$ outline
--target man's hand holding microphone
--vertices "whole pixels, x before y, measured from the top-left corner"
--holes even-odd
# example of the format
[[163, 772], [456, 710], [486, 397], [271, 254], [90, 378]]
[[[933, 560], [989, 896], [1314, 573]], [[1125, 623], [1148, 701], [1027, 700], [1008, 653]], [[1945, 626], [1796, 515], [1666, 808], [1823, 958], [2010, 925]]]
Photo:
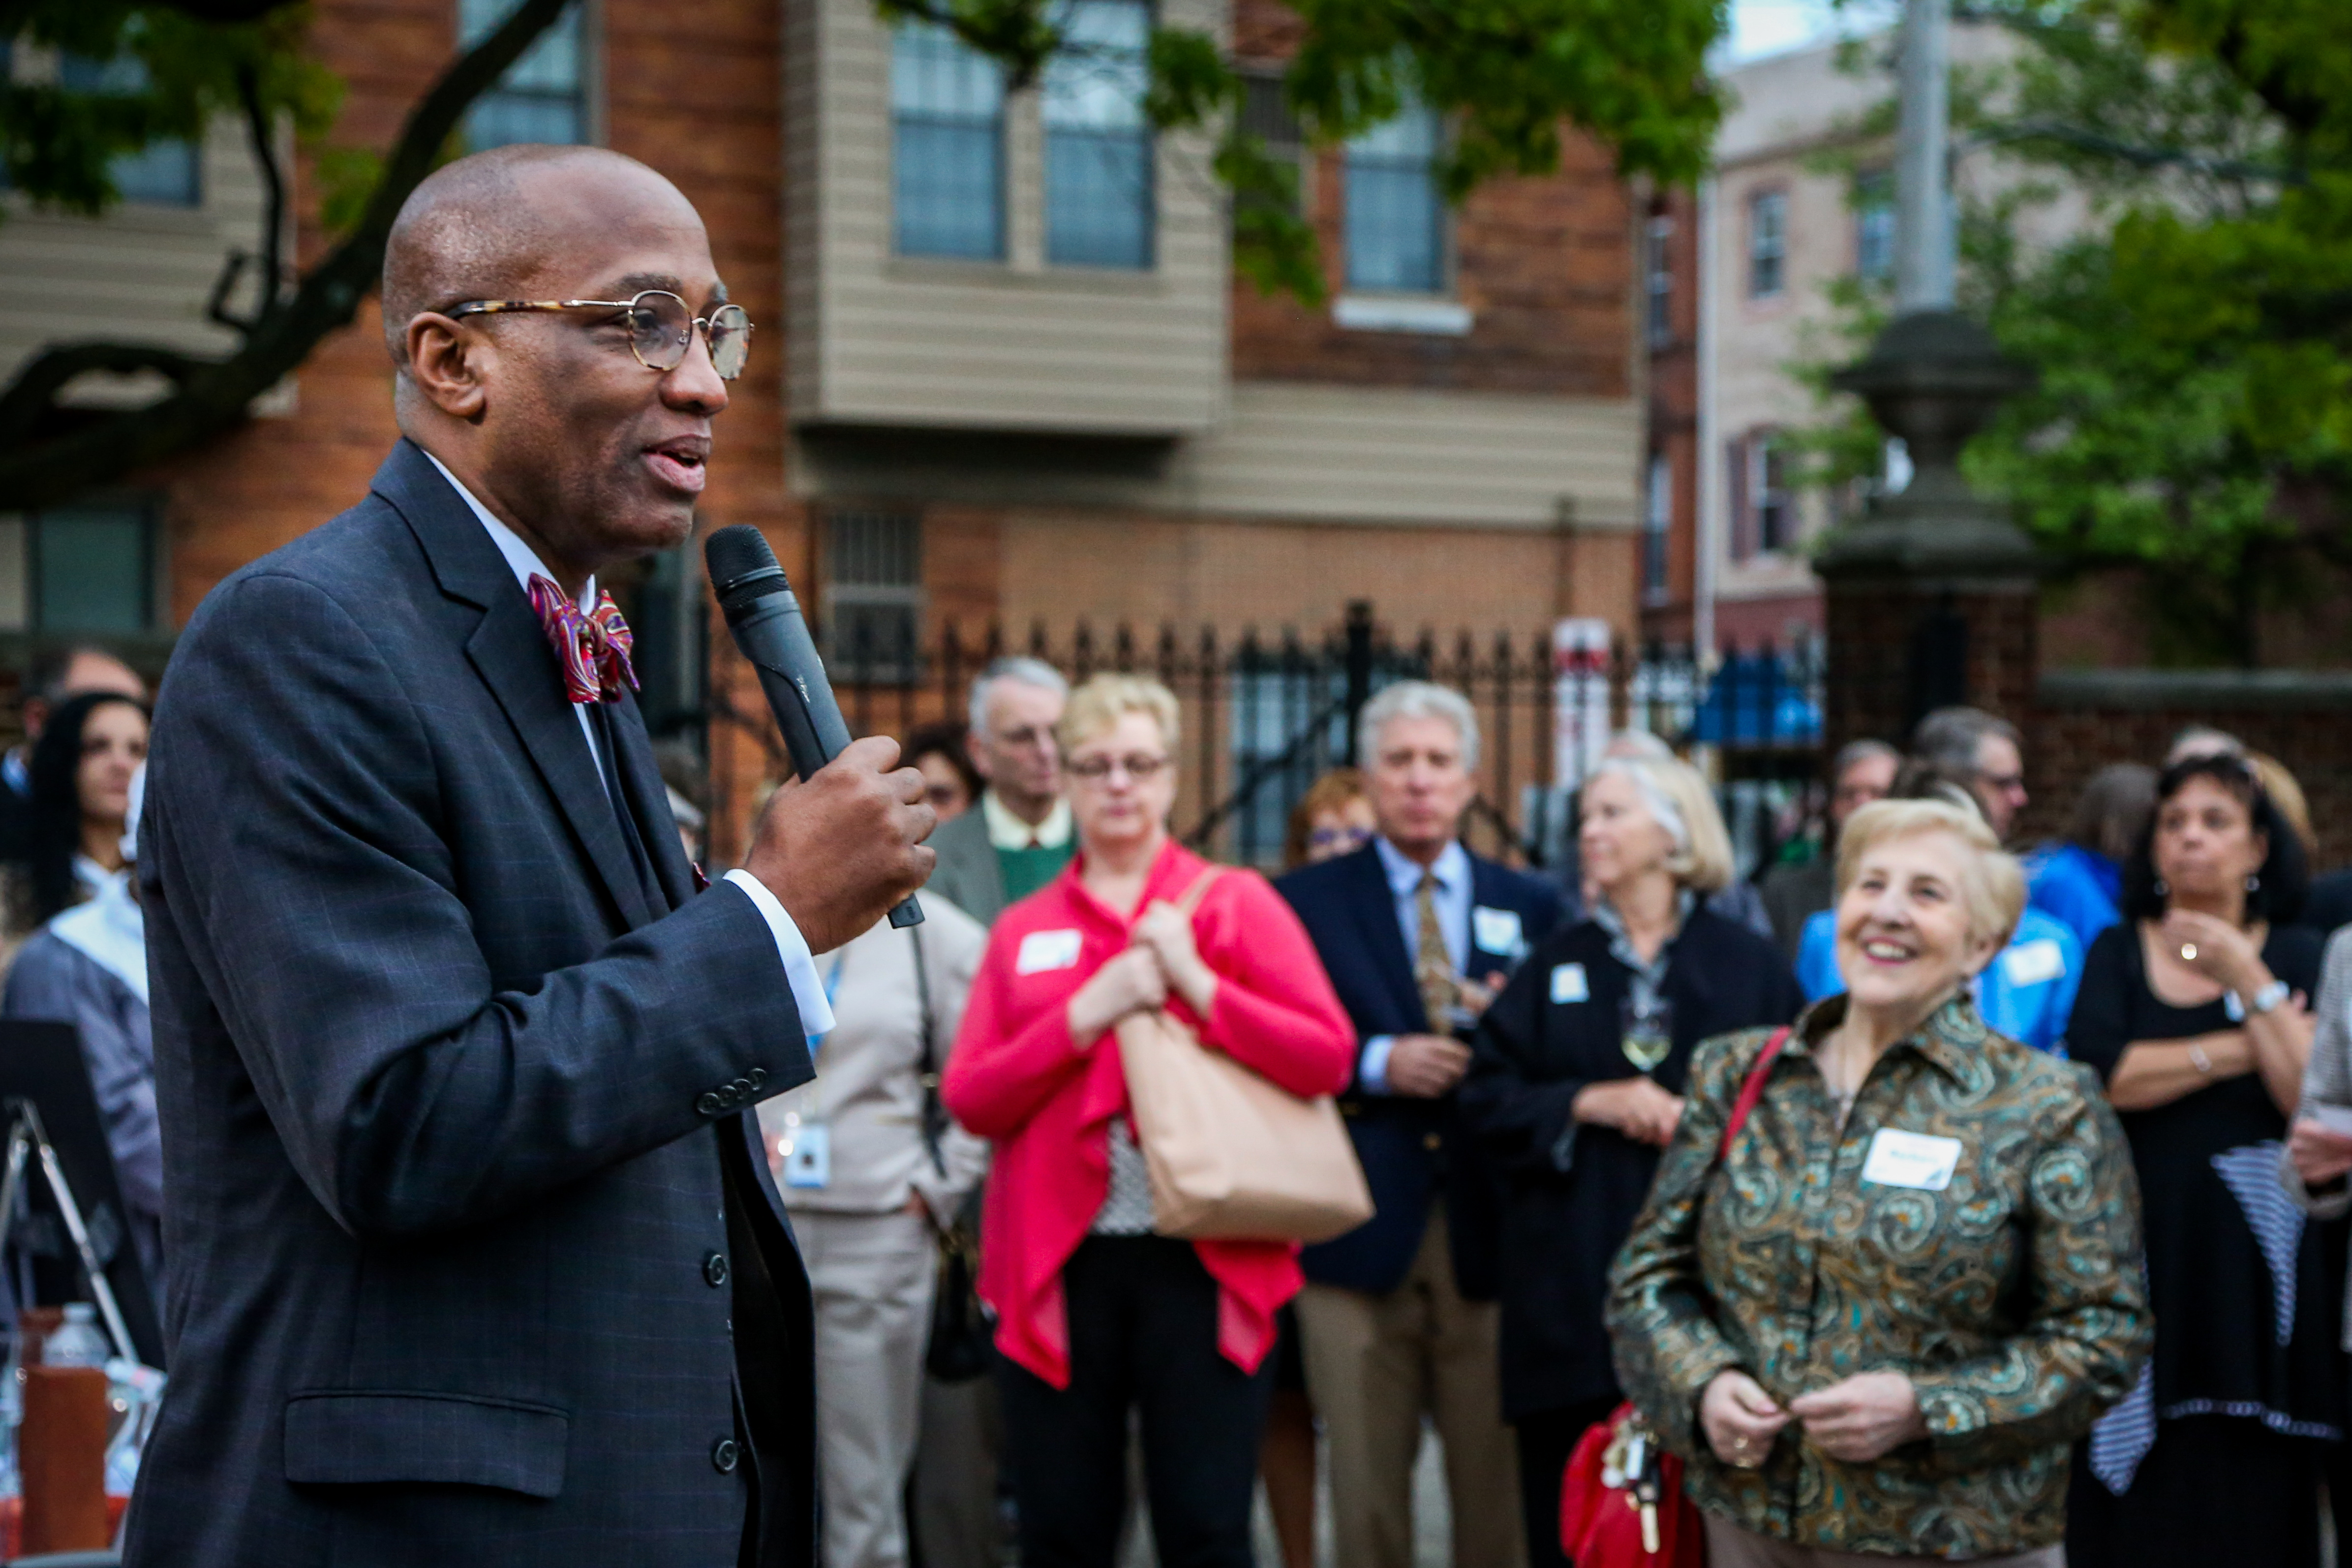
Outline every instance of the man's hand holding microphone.
[[918, 769], [898, 766], [899, 744], [887, 736], [851, 741], [794, 595], [770, 546], [755, 528], [738, 524], [715, 531], [706, 542], [706, 559], [714, 591], [740, 650], [755, 669], [793, 760], [799, 782], [780, 788], [761, 814], [744, 868], [777, 898], [814, 952], [827, 952], [862, 934], [887, 913], [894, 925], [913, 925], [922, 919], [913, 896], [929, 877], [937, 855], [922, 844], [938, 822]]

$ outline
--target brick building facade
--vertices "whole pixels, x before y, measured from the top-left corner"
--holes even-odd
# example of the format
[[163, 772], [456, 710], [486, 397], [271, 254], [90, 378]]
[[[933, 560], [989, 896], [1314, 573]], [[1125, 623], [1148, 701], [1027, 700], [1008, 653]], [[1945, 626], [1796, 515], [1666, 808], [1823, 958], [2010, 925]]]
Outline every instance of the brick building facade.
[[[1363, 598], [1398, 632], [1538, 633], [1560, 614], [1596, 616], [1630, 633], [1637, 588], [1641, 364], [1633, 342], [1634, 215], [1604, 153], [1573, 138], [1558, 175], [1494, 183], [1448, 211], [1411, 135], [1300, 158], [1304, 207], [1322, 238], [1332, 300], [1319, 310], [1263, 296], [1234, 276], [1204, 145], [1170, 137], [1124, 153], [1118, 86], [1060, 81], [945, 104], [992, 143], [993, 247], [909, 231], [909, 223], [974, 216], [939, 202], [938, 113], [923, 82], [981, 80], [935, 40], [893, 38], [865, 0], [720, 0], [698, 9], [691, 42], [647, 0], [594, 0], [541, 50], [499, 124], [544, 128], [549, 82], [566, 91], [555, 130], [639, 157], [675, 179], [706, 216], [720, 271], [759, 325], [753, 364], [721, 420], [702, 522], [761, 526], [840, 650], [849, 630], [920, 641], [1075, 626], [1323, 631]], [[221, 577], [355, 501], [395, 432], [373, 301], [318, 349], [261, 418], [130, 487], [158, 562], [142, 626], [97, 627], [160, 658], [173, 631]], [[383, 146], [460, 43], [504, 13], [497, 0], [320, 0], [311, 47], [349, 85], [331, 146]], [[690, 550], [622, 585], [667, 679], [653, 718], [758, 709], [724, 638], [710, 637]], [[100, 221], [39, 219], [95, 261], [122, 257], [142, 224], [174, 226], [189, 319], [225, 250], [251, 243], [256, 182], [233, 137], [216, 136], [192, 219], [129, 206]], [[1273, 0], [1084, 0], [1078, 23], [1111, 46], [1145, 16], [1215, 29], [1231, 40], [1277, 145], [1293, 136], [1272, 88], [1297, 23]], [[751, 727], [719, 721], [707, 734], [723, 858], [777, 761]], [[294, 251], [307, 262], [327, 247], [308, 153], [295, 166]], [[1101, 210], [1130, 209], [1134, 253], [1100, 253]], [[1088, 175], [1076, 155], [1125, 157], [1126, 187]], [[24, 618], [31, 643], [79, 630], [35, 609]], [[0, 276], [35, 265], [10, 252], [0, 232]]]

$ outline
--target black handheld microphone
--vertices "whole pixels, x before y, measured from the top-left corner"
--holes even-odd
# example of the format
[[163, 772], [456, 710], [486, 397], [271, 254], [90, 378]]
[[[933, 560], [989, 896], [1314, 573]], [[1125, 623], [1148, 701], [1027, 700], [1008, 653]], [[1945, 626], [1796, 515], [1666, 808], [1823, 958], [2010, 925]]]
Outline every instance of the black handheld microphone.
[[[756, 528], [740, 523], [715, 531], [706, 542], [706, 562], [709, 578], [739, 652], [754, 667], [797, 773], [805, 780], [835, 758], [851, 739], [799, 605], [771, 547]], [[899, 929], [921, 923], [924, 915], [911, 895], [888, 912], [889, 925]]]

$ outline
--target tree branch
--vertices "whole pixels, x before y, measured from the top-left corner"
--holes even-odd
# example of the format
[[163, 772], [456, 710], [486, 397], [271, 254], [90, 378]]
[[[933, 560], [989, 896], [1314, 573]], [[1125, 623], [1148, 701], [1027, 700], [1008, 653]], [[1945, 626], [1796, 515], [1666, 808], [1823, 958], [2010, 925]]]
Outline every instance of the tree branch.
[[2050, 141], [2119, 160], [2142, 169], [2179, 167], [2221, 178], [2297, 185], [2306, 183], [2307, 175], [2301, 170], [2210, 157], [2181, 148], [2147, 146], [2126, 142], [2094, 131], [2053, 121], [2031, 121], [1987, 129], [1954, 144], [1954, 156], [1992, 146], [2028, 141]]
[[157, 370], [180, 385], [211, 367], [213, 362], [157, 345], [100, 342], [89, 342], [53, 346], [31, 360], [0, 397], [0, 448], [30, 434], [53, 406], [56, 395], [68, 383], [86, 373], [101, 372], [128, 374], [143, 370]]
[[285, 284], [282, 253], [286, 184], [274, 143], [274, 129], [260, 100], [257, 75], [249, 65], [237, 71], [237, 87], [255, 163], [263, 182], [266, 200], [258, 262], [260, 287], [253, 310], [241, 315], [229, 308], [228, 300], [247, 268], [257, 260], [253, 254], [236, 248], [226, 255], [206, 304], [206, 318], [248, 337], [279, 303]]
[[[524, 0], [505, 23], [450, 65], [412, 111], [384, 164], [382, 178], [354, 229], [309, 273], [277, 310], [262, 313], [240, 350], [224, 361], [206, 363], [149, 348], [141, 368], [163, 369], [166, 355], [189, 366], [173, 394], [147, 407], [101, 416], [68, 432], [44, 437], [36, 416], [14, 429], [0, 422], [0, 510], [27, 510], [58, 502], [88, 486], [92, 476], [132, 473], [225, 434], [245, 420], [250, 403], [299, 366], [320, 340], [352, 321], [361, 302], [380, 279], [389, 232], [403, 203], [436, 164], [467, 108], [556, 20], [568, 0]], [[52, 356], [45, 355], [0, 395], [0, 410], [26, 407], [37, 389], [26, 378]], [[58, 381], [37, 400], [45, 405]]]

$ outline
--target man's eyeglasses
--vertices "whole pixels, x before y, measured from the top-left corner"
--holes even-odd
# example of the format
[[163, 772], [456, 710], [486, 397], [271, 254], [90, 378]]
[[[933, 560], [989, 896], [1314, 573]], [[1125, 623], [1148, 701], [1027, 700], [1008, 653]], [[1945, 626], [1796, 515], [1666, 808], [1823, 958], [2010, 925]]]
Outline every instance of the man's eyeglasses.
[[730, 303], [716, 307], [708, 317], [696, 317], [684, 298], [668, 290], [648, 289], [625, 301], [583, 300], [471, 300], [454, 305], [442, 313], [453, 318], [499, 313], [602, 310], [625, 313], [633, 354], [648, 369], [665, 374], [682, 363], [697, 329], [705, 332], [714, 369], [722, 379], [732, 380], [740, 375], [747, 360], [751, 324], [742, 306]]
[[1067, 763], [1067, 772], [1076, 778], [1092, 784], [1107, 780], [1115, 769], [1122, 770], [1130, 780], [1139, 784], [1149, 782], [1171, 763], [1171, 759], [1165, 755], [1138, 753], [1120, 758], [1097, 755], [1075, 759]]

